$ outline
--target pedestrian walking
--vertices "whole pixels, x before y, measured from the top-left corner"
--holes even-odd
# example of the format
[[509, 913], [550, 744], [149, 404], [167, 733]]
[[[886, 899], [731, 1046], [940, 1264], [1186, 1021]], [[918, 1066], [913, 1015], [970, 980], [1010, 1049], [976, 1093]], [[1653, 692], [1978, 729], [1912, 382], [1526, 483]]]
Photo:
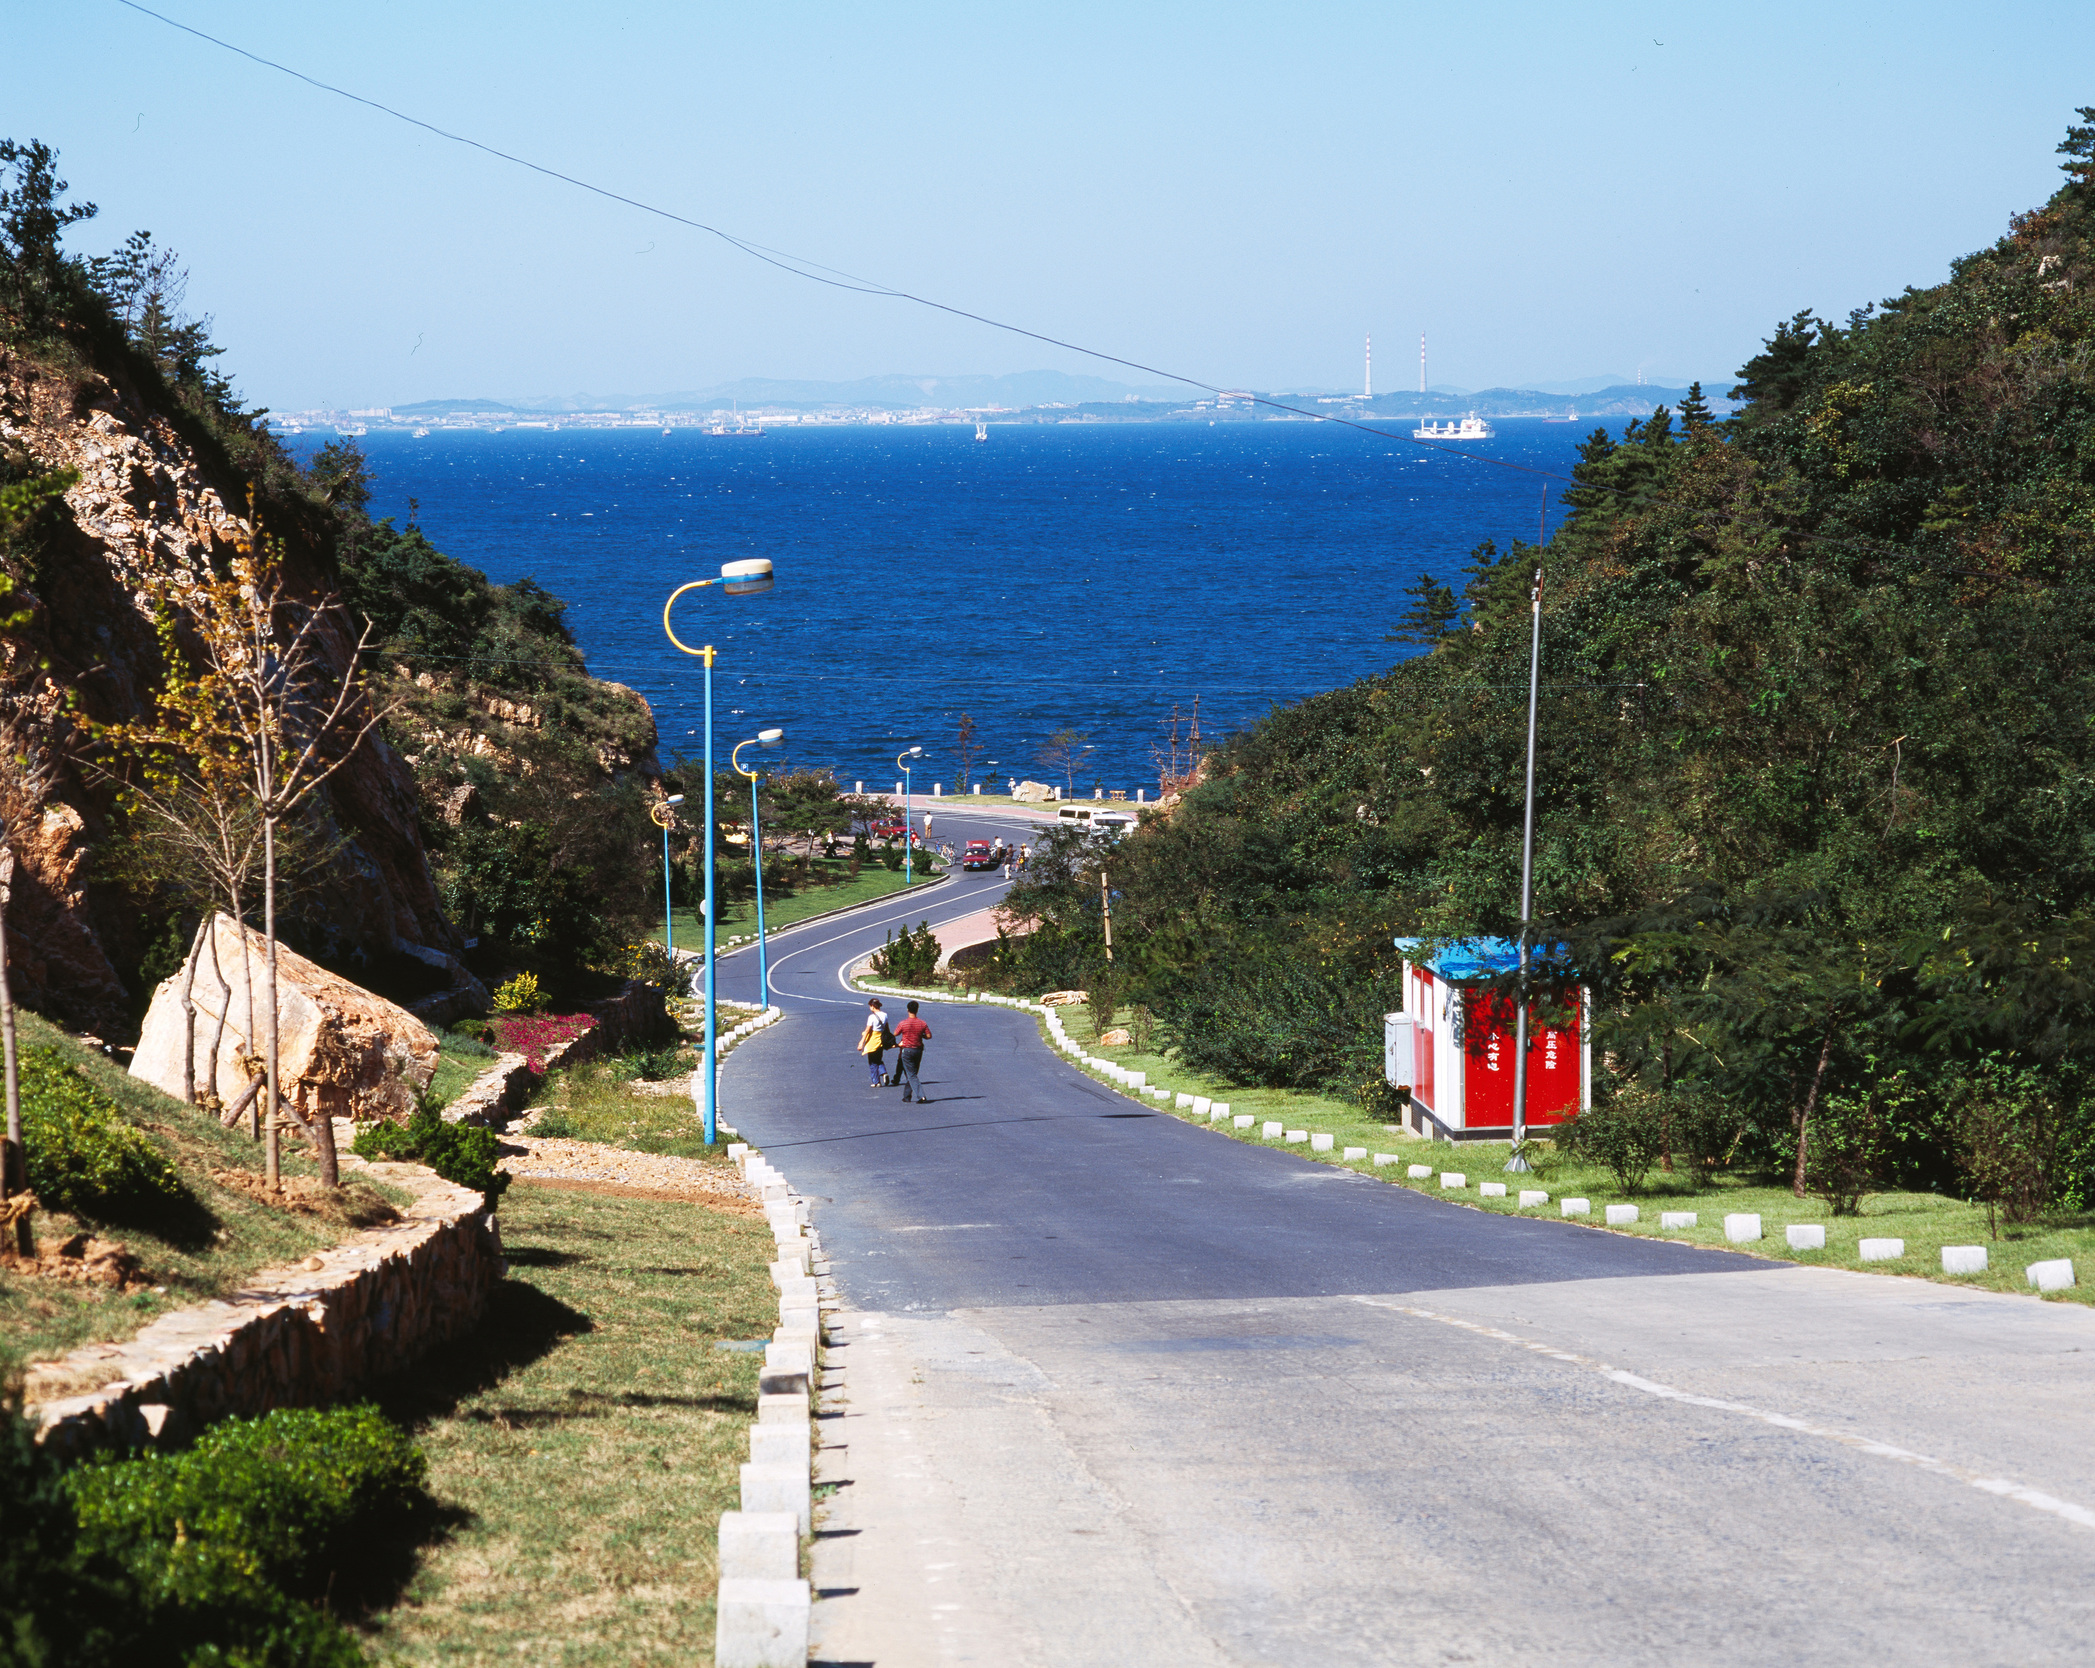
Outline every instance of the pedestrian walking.
[[918, 1016], [919, 1003], [911, 999], [907, 1005], [907, 1016], [895, 1029], [894, 1034], [897, 1045], [897, 1072], [903, 1084], [903, 1100], [925, 1102], [929, 1098], [922, 1095], [919, 1077], [924, 1044], [931, 1037], [931, 1028]]
[[883, 1068], [884, 1051], [895, 1044], [894, 1034], [889, 1028], [879, 998], [869, 998], [866, 1020], [857, 1043], [857, 1051], [868, 1060], [871, 1087], [884, 1087], [887, 1081]]

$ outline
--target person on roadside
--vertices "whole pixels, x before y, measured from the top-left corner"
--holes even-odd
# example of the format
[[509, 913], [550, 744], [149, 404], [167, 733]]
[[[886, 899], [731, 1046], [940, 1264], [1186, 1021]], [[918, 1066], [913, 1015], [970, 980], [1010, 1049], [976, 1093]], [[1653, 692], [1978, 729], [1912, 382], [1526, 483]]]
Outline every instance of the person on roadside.
[[907, 1017], [893, 1030], [897, 1048], [897, 1072], [903, 1084], [903, 1100], [925, 1102], [929, 1099], [921, 1094], [920, 1074], [924, 1044], [931, 1037], [931, 1028], [918, 1016], [919, 1003], [913, 1000], [907, 1003]]
[[880, 998], [869, 998], [865, 1023], [857, 1043], [857, 1051], [867, 1059], [870, 1075], [870, 1086], [877, 1088], [886, 1086], [888, 1080], [884, 1070], [884, 1054], [886, 1049], [894, 1045], [894, 1034], [889, 1030]]

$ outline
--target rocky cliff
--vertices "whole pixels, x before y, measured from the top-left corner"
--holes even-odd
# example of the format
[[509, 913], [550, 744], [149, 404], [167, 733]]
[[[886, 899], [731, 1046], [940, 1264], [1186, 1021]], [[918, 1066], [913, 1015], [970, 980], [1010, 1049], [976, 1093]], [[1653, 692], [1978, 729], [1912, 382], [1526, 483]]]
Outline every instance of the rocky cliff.
[[[137, 577], [149, 567], [217, 562], [251, 534], [245, 484], [186, 440], [177, 425], [120, 381], [90, 370], [54, 370], [0, 349], [0, 456], [12, 473], [75, 470], [60, 525], [46, 534], [15, 598], [32, 609], [26, 627], [0, 638], [0, 679], [15, 695], [32, 737], [64, 761], [22, 839], [10, 924], [16, 995], [70, 1027], [120, 1038], [133, 1026], [143, 928], [125, 896], [100, 875], [94, 853], [110, 831], [111, 794], [84, 770], [82, 756], [92, 726], [144, 716], [159, 673], [159, 652]], [[443, 915], [417, 826], [416, 779], [402, 757], [374, 734], [329, 784], [322, 810], [341, 853], [304, 914], [333, 948], [454, 950], [460, 942]], [[325, 545], [292, 527], [285, 551], [287, 576], [309, 598], [330, 588]], [[351, 644], [337, 632], [326, 643], [333, 668], [346, 669]]]

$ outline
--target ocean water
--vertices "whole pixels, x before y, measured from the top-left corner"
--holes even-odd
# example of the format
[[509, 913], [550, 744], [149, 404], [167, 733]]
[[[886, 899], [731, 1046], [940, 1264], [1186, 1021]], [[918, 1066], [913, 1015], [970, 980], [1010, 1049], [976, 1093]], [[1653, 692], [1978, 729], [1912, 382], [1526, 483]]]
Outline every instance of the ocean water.
[[[1049, 777], [1038, 756], [1053, 732], [1073, 728], [1090, 747], [1075, 775], [1076, 790], [1156, 788], [1154, 757], [1175, 702], [1183, 715], [1198, 696], [1203, 736], [1217, 738], [1281, 704], [1385, 669], [1407, 649], [1384, 641], [1417, 574], [1454, 575], [1480, 539], [1534, 538], [1547, 491], [1550, 526], [1561, 520], [1561, 483], [1319, 423], [993, 426], [985, 443], [969, 427], [785, 429], [750, 438], [636, 431], [373, 433], [364, 442], [376, 479], [375, 514], [405, 518], [410, 498], [431, 541], [504, 583], [528, 574], [569, 603], [568, 620], [595, 674], [638, 688], [655, 707], [665, 752], [700, 753], [702, 669], [664, 639], [661, 611], [670, 590], [739, 557], [770, 557], [777, 588], [757, 599], [696, 592], [678, 604], [678, 635], [715, 646], [716, 746], [783, 726], [785, 763], [832, 768], [845, 783], [893, 784], [898, 750], [924, 745], [916, 786], [959, 781], [952, 740], [960, 713], [976, 721], [979, 778]], [[1566, 474], [1588, 425], [1503, 420], [1478, 451]]]

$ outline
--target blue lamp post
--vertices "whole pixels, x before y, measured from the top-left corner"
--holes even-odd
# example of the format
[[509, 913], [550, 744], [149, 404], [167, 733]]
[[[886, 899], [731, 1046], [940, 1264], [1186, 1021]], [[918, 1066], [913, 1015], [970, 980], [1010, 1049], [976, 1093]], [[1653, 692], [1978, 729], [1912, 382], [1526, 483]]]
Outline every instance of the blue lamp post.
[[913, 874], [913, 836], [911, 818], [911, 791], [913, 787], [913, 768], [907, 761], [921, 757], [923, 750], [921, 746], [913, 746], [897, 756], [897, 767], [905, 769], [905, 804], [904, 827], [905, 855], [905, 891], [912, 882]]
[[717, 1013], [715, 967], [716, 946], [714, 768], [712, 701], [712, 669], [716, 651], [711, 644], [696, 649], [677, 639], [670, 621], [675, 603], [685, 592], [720, 584], [730, 596], [762, 594], [774, 586], [774, 566], [768, 559], [748, 559], [723, 564], [719, 578], [687, 583], [671, 593], [662, 616], [666, 636], [679, 651], [702, 658], [705, 669], [704, 700], [704, 963], [703, 1134], [708, 1147], [717, 1142]]
[[765, 933], [761, 860], [761, 835], [757, 772], [740, 767], [739, 754], [743, 748], [754, 745], [763, 748], [777, 747], [785, 737], [782, 728], [762, 730], [755, 738], [738, 743], [731, 755], [731, 766], [750, 780], [752, 809], [751, 844], [755, 873], [755, 889], [760, 981], [760, 1006], [769, 1007], [768, 950]]
[[669, 834], [676, 821], [674, 808], [684, 803], [684, 795], [670, 795], [651, 809], [650, 816], [663, 831], [663, 871], [665, 910], [665, 941], [673, 970], [675, 966], [671, 890], [671, 867]]

